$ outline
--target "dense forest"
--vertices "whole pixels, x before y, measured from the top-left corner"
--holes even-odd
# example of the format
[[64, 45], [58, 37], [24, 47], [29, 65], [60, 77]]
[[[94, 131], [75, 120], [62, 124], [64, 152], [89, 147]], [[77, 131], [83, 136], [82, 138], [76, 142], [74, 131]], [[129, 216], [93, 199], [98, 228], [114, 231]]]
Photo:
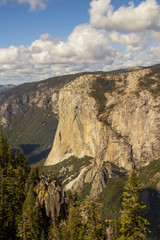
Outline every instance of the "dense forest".
[[103, 217], [102, 204], [95, 199], [87, 197], [85, 199], [81, 200], [76, 192], [68, 191], [66, 194], [68, 199], [63, 214], [57, 215], [56, 208], [53, 215], [48, 217], [45, 212], [45, 209], [40, 205], [35, 191], [35, 187], [40, 180], [41, 176], [39, 176], [38, 169], [30, 166], [22, 150], [19, 151], [15, 156], [6, 139], [5, 139], [1, 133], [0, 138], [0, 227], [0, 240], [14, 240], [18, 239], [27, 240], [91, 240], [120, 239], [118, 240], [133, 239], [139, 240], [147, 238], [145, 234], [150, 232], [149, 227], [149, 223], [145, 216], [145, 206], [139, 199], [140, 189], [136, 172], [132, 172], [127, 181], [124, 190], [122, 201], [122, 211], [119, 219], [113, 222], [108, 221]]

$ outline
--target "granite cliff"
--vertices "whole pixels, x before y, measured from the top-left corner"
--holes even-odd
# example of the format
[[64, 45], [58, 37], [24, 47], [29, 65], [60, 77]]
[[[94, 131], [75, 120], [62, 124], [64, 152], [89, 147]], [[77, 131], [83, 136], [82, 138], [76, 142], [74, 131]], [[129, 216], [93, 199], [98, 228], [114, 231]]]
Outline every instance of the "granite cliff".
[[31, 83], [26, 83], [15, 87], [11, 89], [4, 92], [0, 93], [0, 129], [8, 140], [11, 146], [15, 149], [21, 147], [24, 151], [32, 164], [46, 158], [51, 148], [58, 122], [58, 100], [59, 90], [62, 86], [68, 82], [72, 81], [77, 75], [69, 75], [67, 76], [63, 76], [51, 78], [43, 81]]
[[[0, 128], [3, 132], [4, 136], [8, 138], [10, 145], [15, 149], [21, 147], [29, 158], [31, 163], [47, 159], [44, 166], [58, 166], [58, 178], [63, 178], [63, 183], [67, 189], [72, 188], [81, 192], [86, 184], [91, 185], [91, 194], [96, 195], [101, 192], [104, 188], [108, 179], [112, 177], [116, 177], [130, 171], [134, 168], [138, 168], [147, 165], [151, 162], [159, 158], [160, 147], [159, 142], [160, 138], [159, 115], [160, 66], [159, 65], [146, 68], [141, 67], [108, 72], [83, 73], [65, 76], [57, 77], [42, 81], [28, 84], [23, 84], [0, 94]], [[85, 160], [86, 157], [91, 160]]]
[[86, 183], [92, 183], [91, 193], [94, 195], [100, 193], [105, 185], [109, 170], [104, 164], [108, 162], [117, 166], [120, 174], [122, 169], [130, 172], [133, 168], [137, 168], [148, 165], [150, 162], [158, 159], [160, 151], [160, 128], [159, 124], [160, 116], [160, 102], [159, 91], [160, 87], [159, 82], [160, 78], [159, 67], [143, 69], [141, 68], [132, 69], [121, 73], [107, 73], [92, 75], [93, 74], [78, 77], [73, 81], [65, 85], [60, 89], [59, 96], [59, 122], [52, 149], [45, 163], [46, 166], [58, 164], [72, 156], [79, 158], [89, 156], [93, 158], [92, 163], [81, 170], [79, 175], [76, 179], [72, 179], [72, 183], [68, 186], [73, 189], [80, 189]]

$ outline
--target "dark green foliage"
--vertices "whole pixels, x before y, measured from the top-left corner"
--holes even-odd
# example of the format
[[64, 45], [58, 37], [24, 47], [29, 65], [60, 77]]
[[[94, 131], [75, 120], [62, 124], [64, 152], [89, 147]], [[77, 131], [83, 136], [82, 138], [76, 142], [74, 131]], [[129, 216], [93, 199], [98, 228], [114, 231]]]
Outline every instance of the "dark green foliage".
[[51, 223], [49, 229], [48, 236], [48, 240], [61, 240], [60, 230], [58, 220], [56, 216], [56, 214], [53, 218], [52, 216]]
[[129, 239], [127, 240], [137, 239], [142, 240], [146, 238], [145, 233], [149, 232], [148, 226], [149, 224], [147, 220], [144, 215], [145, 215], [146, 211], [145, 210], [146, 206], [140, 201], [140, 186], [138, 183], [138, 179], [137, 175], [135, 171], [133, 171], [129, 177], [126, 183], [123, 194], [122, 203], [122, 209], [121, 213], [122, 213], [120, 220], [121, 227], [120, 229], [121, 235], [119, 239], [122, 240]]
[[103, 191], [98, 197], [99, 197], [99, 201], [103, 203], [104, 208], [103, 213], [104, 217], [108, 219], [116, 219], [120, 216], [121, 202], [123, 192], [125, 183], [126, 183], [127, 177], [128, 176], [120, 176], [122, 177], [112, 178], [108, 179], [106, 186]]
[[[8, 234], [8, 238], [12, 238], [11, 239], [16, 237], [16, 230], [18, 226], [20, 219], [22, 211], [22, 205], [25, 198], [24, 192], [25, 180], [25, 172], [23, 168], [19, 167], [17, 167], [16, 171], [10, 164], [8, 171], [7, 176], [5, 180], [5, 189], [6, 187], [5, 200], [6, 204], [5, 205], [5, 212], [6, 222]], [[9, 235], [12, 234], [12, 236]]]
[[0, 232], [0, 239], [16, 239], [17, 229], [20, 220], [22, 209], [23, 202], [25, 198], [24, 188], [27, 177], [29, 170], [29, 166], [27, 160], [24, 156], [22, 151], [20, 151], [19, 155], [15, 158], [11, 149], [9, 148], [7, 140], [1, 135], [0, 138], [0, 156], [1, 160], [0, 165], [1, 178], [0, 187], [0, 223], [1, 227]]
[[41, 235], [42, 229], [41, 230], [42, 215], [40, 206], [39, 206], [37, 201], [36, 203], [36, 196], [34, 190], [33, 191], [34, 186], [32, 185], [30, 185], [26, 198], [23, 205], [22, 215], [21, 220], [18, 227], [18, 237], [19, 235], [20, 239], [27, 240], [35, 239], [33, 240], [39, 240]]
[[[157, 182], [160, 181], [160, 176], [158, 174], [160, 171], [160, 159], [156, 160], [155, 160], [149, 163], [150, 164], [144, 167], [141, 167], [138, 172], [139, 173], [138, 176], [139, 183], [143, 184], [143, 188], [150, 187], [151, 189], [151, 187], [155, 189], [156, 187]], [[157, 173], [157, 177], [155, 177], [156, 175]]]
[[28, 174], [30, 170], [29, 164], [28, 163], [28, 159], [26, 158], [22, 149], [21, 148], [18, 154], [15, 159], [16, 166], [21, 167], [23, 170], [24, 168], [24, 171]]
[[80, 199], [83, 200], [87, 197], [85, 196], [88, 196], [90, 194], [91, 186], [92, 188], [92, 183], [85, 183], [83, 187], [82, 194], [81, 192]]
[[[83, 200], [90, 190], [91, 184], [86, 184], [83, 193], [81, 197], [68, 191], [67, 196], [69, 205], [64, 214], [61, 216], [53, 218], [51, 222], [48, 235], [48, 230], [49, 222], [42, 208], [40, 207], [34, 191], [34, 188], [39, 181], [39, 175], [38, 168], [30, 168], [22, 149], [15, 158], [11, 148], [9, 148], [7, 140], [1, 135], [0, 140], [0, 158], [1, 156], [0, 174], [0, 240], [36, 239], [39, 240], [49, 239], [64, 240], [92, 240], [90, 239], [99, 240], [106, 239], [105, 230], [104, 219], [108, 218], [112, 220], [110, 223], [115, 230], [115, 235], [117, 239], [120, 237], [120, 225], [123, 239], [124, 233], [122, 229], [123, 224], [123, 220], [119, 222], [122, 194], [127, 177], [119, 175], [119, 177], [108, 180], [106, 187], [99, 196], [99, 200], [104, 204], [104, 208], [96, 201], [89, 199]], [[141, 192], [142, 201], [147, 201], [145, 197], [146, 193], [152, 195], [152, 201], [151, 208], [147, 215], [148, 219], [152, 221], [151, 228], [153, 232], [148, 239], [155, 239], [159, 235], [159, 231], [157, 227], [159, 206], [159, 195], [155, 188], [157, 183], [159, 180], [160, 164], [159, 160], [152, 162], [147, 166], [140, 169], [139, 174], [139, 182], [144, 182], [144, 188]], [[73, 179], [78, 175], [82, 166], [88, 166], [91, 162], [91, 157], [86, 157], [82, 159], [76, 159], [74, 156], [61, 163], [53, 166], [53, 172], [56, 176], [51, 176], [51, 182], [57, 175], [59, 180], [63, 175], [65, 179], [73, 175]], [[141, 229], [142, 230], [147, 222], [144, 217], [141, 215], [135, 218], [139, 220]], [[122, 173], [119, 168], [112, 164], [111, 166], [113, 171]], [[137, 178], [133, 178], [132, 184], [138, 188]], [[136, 211], [139, 213], [143, 213], [144, 208], [142, 203], [140, 210]], [[144, 239], [139, 234], [134, 232], [136, 234], [136, 239]], [[151, 182], [155, 182], [151, 185], [154, 189], [148, 188], [151, 184]], [[125, 187], [125, 192], [130, 190]], [[122, 203], [124, 212], [125, 205]], [[124, 193], [123, 202], [126, 197]], [[136, 196], [139, 196], [139, 190], [137, 194]], [[50, 167], [46, 167], [47, 171]]]
[[102, 208], [101, 204], [94, 200], [87, 198], [82, 202], [79, 201], [79, 196], [75, 193], [72, 194], [71, 191], [69, 196], [68, 194], [69, 200], [68, 216], [65, 225], [63, 222], [61, 225], [61, 240], [94, 240], [102, 240], [106, 239], [105, 227], [104, 220], [102, 220], [101, 212]]
[[143, 201], [147, 206], [147, 217], [151, 225], [150, 226], [151, 231], [153, 231], [149, 235], [148, 239], [159, 239], [156, 237], [160, 235], [160, 230], [158, 225], [160, 209], [160, 194], [157, 190], [157, 183], [159, 183], [160, 181], [160, 159], [158, 160], [152, 161], [150, 164], [145, 167], [140, 168], [139, 171], [138, 178], [139, 182], [142, 186], [143, 183], [143, 188], [141, 192], [141, 197]]
[[84, 224], [82, 230], [83, 234], [79, 235], [82, 237], [79, 239], [90, 240], [102, 240], [106, 239], [105, 227], [104, 220], [103, 220], [101, 215], [102, 213], [102, 205], [95, 200], [92, 200], [88, 198], [86, 198], [82, 206], [82, 212], [84, 217], [83, 222], [84, 220]]
[[31, 107], [24, 103], [23, 107], [23, 111], [11, 116], [10, 123], [9, 127], [3, 129], [3, 134], [7, 137], [12, 148], [17, 149], [22, 148], [25, 154], [29, 159], [30, 163], [35, 163], [43, 159], [45, 159], [51, 149], [55, 133], [57, 128], [58, 122], [55, 116], [52, 112], [50, 107], [43, 110], [39, 108], [34, 106], [34, 103]]
[[0, 165], [2, 169], [3, 167], [3, 170], [6, 170], [9, 160], [9, 154], [8, 156], [9, 148], [9, 147], [7, 139], [3, 137], [2, 133], [0, 133]]
[[74, 200], [70, 201], [68, 212], [68, 217], [66, 227], [67, 234], [69, 239], [71, 240], [78, 239], [79, 237], [82, 225], [82, 217], [80, 213], [80, 202], [75, 200], [73, 201]]
[[21, 149], [15, 158], [11, 148], [9, 148], [7, 140], [1, 135], [0, 138], [0, 155], [1, 159], [0, 166], [0, 204], [0, 239], [3, 240], [5, 239], [10, 240], [23, 239], [35, 239], [39, 240], [42, 229], [42, 218], [41, 209], [38, 204], [34, 190], [34, 187], [39, 179], [37, 170], [31, 169], [31, 171], [27, 160], [22, 150]]

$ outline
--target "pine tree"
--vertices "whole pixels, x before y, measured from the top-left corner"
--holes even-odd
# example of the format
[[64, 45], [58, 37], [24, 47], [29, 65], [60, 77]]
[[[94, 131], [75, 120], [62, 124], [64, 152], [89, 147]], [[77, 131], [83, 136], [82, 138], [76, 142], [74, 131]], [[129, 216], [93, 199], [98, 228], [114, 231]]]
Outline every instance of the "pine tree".
[[67, 215], [65, 220], [62, 219], [60, 223], [60, 226], [61, 240], [70, 240], [79, 239], [79, 235], [82, 227], [82, 218], [81, 214], [79, 197], [77, 193], [75, 192], [68, 191], [67, 194], [68, 199], [69, 203], [67, 211], [66, 212], [68, 213], [63, 215]]
[[7, 175], [5, 178], [5, 195], [4, 199], [5, 207], [5, 223], [6, 227], [7, 227], [5, 231], [7, 233], [8, 231], [8, 239], [18, 239], [16, 238], [17, 232], [17, 228], [21, 218], [22, 210], [23, 203], [25, 199], [25, 194], [24, 190], [26, 178], [26, 174], [24, 168], [23, 168], [19, 166], [17, 168], [13, 168], [13, 166], [9, 162], [7, 171]]
[[13, 166], [15, 169], [16, 165], [14, 164], [16, 164], [15, 162], [15, 158], [11, 147], [9, 147], [8, 150], [8, 158], [9, 164]]
[[54, 214], [53, 218], [52, 216], [50, 227], [49, 226], [48, 240], [61, 240], [59, 225], [58, 220], [56, 214]]
[[86, 218], [86, 220], [84, 219], [86, 221], [82, 229], [83, 234], [79, 235], [83, 237], [79, 239], [88, 240], [102, 240], [106, 239], [105, 225], [103, 220], [101, 216], [102, 205], [95, 200], [87, 198], [86, 197], [83, 208], [83, 214]]
[[26, 198], [24, 202], [22, 214], [22, 219], [20, 223], [19, 222], [19, 227], [18, 236], [23, 240], [39, 240], [42, 231], [41, 227], [41, 223], [42, 219], [41, 211], [40, 207], [36, 201], [36, 196], [35, 194], [33, 185], [30, 185]]
[[71, 201], [69, 207], [68, 213], [67, 228], [68, 235], [70, 240], [72, 240], [79, 239], [79, 235], [81, 230], [82, 224], [82, 217], [80, 211], [80, 202], [76, 200], [75, 201]]
[[21, 167], [25, 170], [26, 174], [28, 174], [30, 170], [28, 159], [26, 158], [22, 149], [20, 149], [20, 150], [17, 157], [16, 158], [16, 166], [20, 166]]
[[7, 139], [3, 137], [2, 133], [0, 133], [0, 165], [4, 171], [5, 169], [6, 171], [8, 164], [9, 159], [8, 155], [8, 151], [9, 147]]
[[145, 239], [145, 233], [149, 232], [148, 226], [149, 224], [147, 220], [144, 215], [145, 215], [145, 210], [146, 206], [139, 200], [140, 194], [140, 185], [138, 184], [138, 180], [137, 175], [135, 171], [133, 171], [127, 181], [124, 190], [122, 201], [122, 215], [120, 220], [121, 226], [121, 230], [120, 228], [121, 235], [120, 240], [141, 240]]
[[0, 240], [7, 239], [7, 224], [6, 207], [6, 203], [7, 205], [6, 198], [6, 178], [7, 174], [9, 157], [8, 156], [8, 152], [9, 146], [7, 141], [8, 140], [3, 137], [2, 133], [0, 133], [0, 227]]

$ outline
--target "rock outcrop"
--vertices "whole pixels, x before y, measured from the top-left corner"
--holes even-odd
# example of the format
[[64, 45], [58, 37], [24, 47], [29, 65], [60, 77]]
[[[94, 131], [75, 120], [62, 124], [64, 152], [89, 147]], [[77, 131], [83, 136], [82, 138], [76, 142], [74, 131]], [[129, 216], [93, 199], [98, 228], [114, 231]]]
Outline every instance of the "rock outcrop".
[[57, 216], [61, 216], [63, 219], [63, 214], [65, 214], [66, 202], [66, 197], [64, 192], [61, 188], [56, 185], [56, 181], [53, 181], [50, 183], [44, 179], [40, 179], [42, 180], [36, 185], [35, 189], [36, 195], [37, 193], [37, 198], [41, 206], [45, 208], [46, 215], [49, 217], [51, 216], [52, 218], [55, 214], [56, 212]]
[[[80, 178], [71, 186], [75, 189], [77, 185], [81, 186], [83, 182], [87, 182], [94, 181], [95, 177], [94, 173], [101, 166], [103, 162], [110, 162], [129, 171], [135, 168], [146, 165], [153, 160], [158, 159], [160, 151], [160, 128], [159, 124], [160, 116], [160, 96], [155, 94], [159, 86], [159, 74], [153, 73], [151, 69], [137, 69], [134, 71], [123, 73], [114, 73], [99, 75], [92, 75], [82, 76], [67, 84], [60, 90], [59, 97], [59, 123], [53, 145], [53, 147], [44, 165], [53, 165], [65, 160], [72, 156], [80, 158], [86, 155], [90, 156], [94, 158], [94, 167], [90, 165], [87, 170], [87, 175], [92, 175], [89, 181], [86, 180], [86, 171], [83, 171]], [[103, 92], [105, 100], [105, 106], [103, 112], [99, 112], [100, 104], [91, 94], [93, 91], [97, 91], [99, 85], [96, 85], [99, 78], [103, 79], [104, 84], [108, 86]], [[97, 193], [102, 191], [101, 186], [106, 184], [102, 182], [102, 178], [96, 173], [98, 185], [97, 183], [91, 188], [96, 188]], [[152, 81], [153, 84], [146, 82], [147, 81]]]

